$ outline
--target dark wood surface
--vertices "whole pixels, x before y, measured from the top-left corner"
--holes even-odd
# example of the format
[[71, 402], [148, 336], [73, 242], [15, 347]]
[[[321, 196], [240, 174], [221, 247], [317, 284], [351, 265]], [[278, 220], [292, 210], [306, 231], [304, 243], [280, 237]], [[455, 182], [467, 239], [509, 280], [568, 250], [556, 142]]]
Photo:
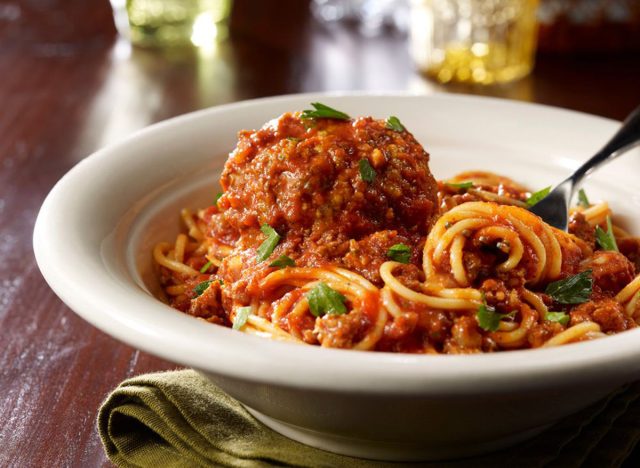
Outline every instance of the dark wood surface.
[[403, 37], [392, 33], [379, 38], [364, 38], [348, 28], [327, 29], [310, 19], [305, 1], [292, 1], [235, 2], [231, 37], [214, 51], [156, 51], [131, 48], [116, 36], [107, 0], [33, 0], [0, 4], [0, 466], [108, 466], [95, 430], [96, 411], [102, 400], [120, 381], [135, 374], [174, 368], [176, 366], [119, 343], [78, 318], [51, 292], [38, 271], [32, 252], [31, 235], [38, 209], [50, 188], [68, 169], [95, 150], [153, 122], [190, 111], [224, 103], [261, 96], [323, 90], [410, 90], [472, 93], [556, 105], [620, 120], [640, 102], [640, 56], [540, 56], [533, 75], [513, 85], [496, 88], [455, 87], [447, 89], [424, 79], [413, 70]]

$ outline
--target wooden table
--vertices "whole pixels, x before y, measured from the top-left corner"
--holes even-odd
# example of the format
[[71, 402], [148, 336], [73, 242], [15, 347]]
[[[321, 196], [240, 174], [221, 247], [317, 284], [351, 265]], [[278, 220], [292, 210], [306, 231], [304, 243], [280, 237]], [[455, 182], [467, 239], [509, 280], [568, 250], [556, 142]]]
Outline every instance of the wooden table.
[[640, 57], [540, 57], [533, 75], [513, 85], [489, 89], [469, 87], [444, 88], [422, 78], [412, 68], [403, 36], [391, 34], [369, 40], [346, 28], [330, 31], [312, 21], [306, 3], [298, 0], [253, 2], [237, 0], [233, 17], [231, 38], [212, 51], [169, 52], [133, 49], [115, 34], [107, 1], [63, 0], [0, 4], [0, 279], [0, 466], [85, 466], [108, 465], [95, 430], [96, 410], [105, 396], [123, 379], [141, 373], [172, 368], [176, 366], [121, 344], [78, 318], [48, 289], [35, 264], [31, 244], [33, 224], [45, 195], [63, 174], [91, 152], [153, 122], [201, 108], [254, 97], [321, 90], [397, 90], [463, 92], [562, 106], [620, 120], [640, 102]]

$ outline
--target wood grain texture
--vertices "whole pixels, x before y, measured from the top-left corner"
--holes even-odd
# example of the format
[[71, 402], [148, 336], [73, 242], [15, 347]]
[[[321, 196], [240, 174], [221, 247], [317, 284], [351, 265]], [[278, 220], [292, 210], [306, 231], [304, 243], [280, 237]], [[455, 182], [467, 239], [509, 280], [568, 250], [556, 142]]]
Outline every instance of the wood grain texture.
[[620, 119], [640, 102], [640, 61], [638, 57], [608, 57], [594, 58], [540, 57], [534, 75], [512, 85], [493, 89], [466, 87], [443, 88], [424, 79], [413, 71], [403, 36], [364, 38], [347, 28], [327, 29], [310, 20], [306, 3], [298, 0], [253, 2], [236, 0], [231, 38], [211, 53], [192, 51], [173, 52], [133, 49], [115, 36], [107, 1], [61, 0], [0, 3], [0, 253], [0, 466], [108, 466], [95, 430], [96, 410], [106, 394], [127, 376], [176, 366], [116, 342], [74, 315], [48, 288], [38, 271], [32, 254], [31, 237], [36, 214], [47, 192], [66, 171], [91, 152], [153, 122], [201, 108], [254, 97], [297, 92], [329, 90], [395, 90], [463, 92], [551, 104]]

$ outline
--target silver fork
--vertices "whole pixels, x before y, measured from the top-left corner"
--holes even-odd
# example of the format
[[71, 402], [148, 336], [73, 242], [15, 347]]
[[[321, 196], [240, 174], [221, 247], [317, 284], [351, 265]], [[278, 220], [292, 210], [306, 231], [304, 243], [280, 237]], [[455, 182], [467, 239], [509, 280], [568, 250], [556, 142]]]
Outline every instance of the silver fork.
[[[630, 149], [640, 144], [640, 106], [627, 117], [622, 126], [614, 136], [607, 142], [603, 148], [581, 166], [571, 175], [559, 184], [543, 199], [532, 207], [530, 211], [539, 216], [547, 223], [566, 232], [568, 228], [568, 217], [569, 205], [575, 192], [580, 186], [582, 181], [601, 166], [619, 156]], [[638, 176], [640, 184], [640, 174]]]

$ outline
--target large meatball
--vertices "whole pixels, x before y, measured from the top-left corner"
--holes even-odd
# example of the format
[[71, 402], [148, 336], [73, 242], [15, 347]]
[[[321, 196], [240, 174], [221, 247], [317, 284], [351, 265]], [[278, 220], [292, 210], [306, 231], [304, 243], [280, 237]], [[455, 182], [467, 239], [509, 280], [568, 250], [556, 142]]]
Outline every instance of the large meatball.
[[389, 129], [383, 121], [368, 117], [349, 120], [319, 119], [315, 120], [301, 119], [299, 113], [287, 113], [256, 131], [240, 131], [237, 147], [230, 155], [221, 178], [224, 194], [218, 203], [222, 213], [224, 232], [216, 233], [219, 237], [240, 237], [267, 222], [282, 235], [323, 243], [322, 239], [332, 240], [359, 239], [378, 231], [392, 229], [405, 236], [415, 237], [426, 235], [437, 213], [437, 185], [428, 167], [429, 156], [409, 132]]

